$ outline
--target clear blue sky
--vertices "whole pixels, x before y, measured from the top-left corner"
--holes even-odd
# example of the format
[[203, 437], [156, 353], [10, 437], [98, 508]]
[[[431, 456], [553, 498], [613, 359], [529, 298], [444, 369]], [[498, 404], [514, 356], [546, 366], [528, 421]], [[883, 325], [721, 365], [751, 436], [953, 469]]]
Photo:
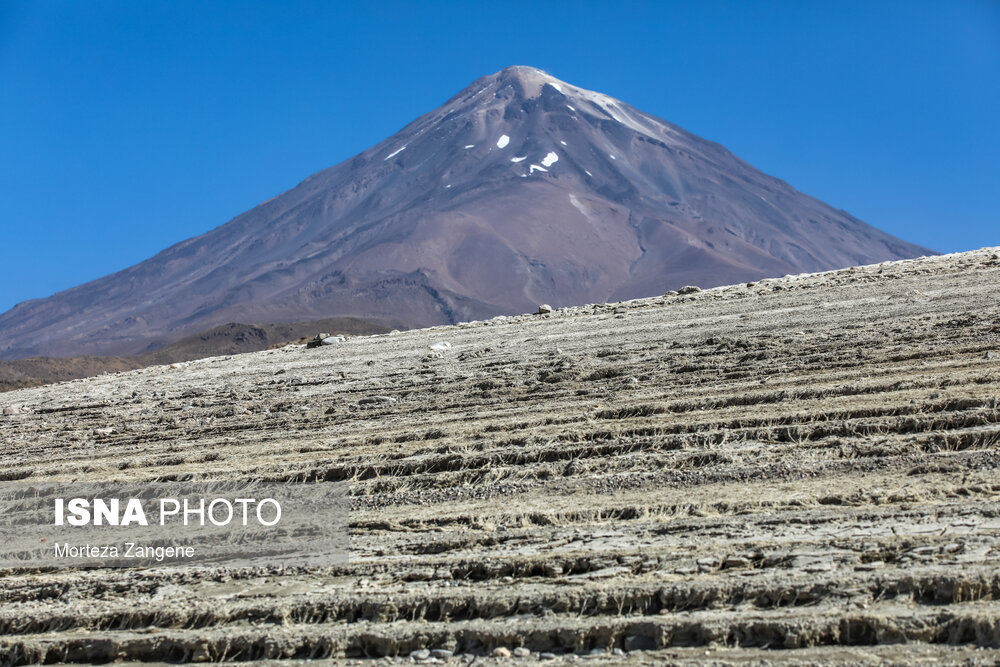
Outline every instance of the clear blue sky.
[[536, 66], [574, 84], [605, 92], [726, 146], [749, 163], [888, 232], [944, 252], [1000, 244], [1000, 1], [817, 2], [376, 2], [27, 1], [0, 0], [0, 312], [27, 298], [42, 297], [133, 264], [178, 241], [210, 229], [320, 170], [353, 156], [441, 103], [480, 76], [513, 64]]

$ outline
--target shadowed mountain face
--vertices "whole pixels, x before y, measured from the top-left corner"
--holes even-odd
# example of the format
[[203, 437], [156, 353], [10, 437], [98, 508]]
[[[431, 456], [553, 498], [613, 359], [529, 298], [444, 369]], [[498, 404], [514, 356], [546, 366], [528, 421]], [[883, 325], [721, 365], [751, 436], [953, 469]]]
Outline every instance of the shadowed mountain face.
[[440, 107], [360, 155], [310, 177], [297, 186], [201, 236], [186, 240], [131, 268], [44, 299], [22, 303], [0, 317], [0, 357], [14, 358], [32, 355], [129, 354], [157, 348], [190, 333], [231, 321], [286, 321], [355, 316], [390, 326], [423, 326], [528, 311], [541, 301], [559, 306], [650, 296], [689, 283], [705, 286], [931, 254], [924, 248], [896, 239], [757, 170], [719, 146], [607, 96], [569, 85], [531, 67], [513, 67], [480, 79]]

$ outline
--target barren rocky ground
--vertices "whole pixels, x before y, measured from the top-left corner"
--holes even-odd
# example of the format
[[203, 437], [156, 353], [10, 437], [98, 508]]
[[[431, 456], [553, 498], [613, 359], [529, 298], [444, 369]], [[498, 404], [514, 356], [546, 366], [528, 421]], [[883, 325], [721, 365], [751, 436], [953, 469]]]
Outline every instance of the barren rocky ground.
[[1000, 250], [989, 249], [654, 298], [367, 337], [312, 349], [299, 346], [79, 380], [0, 395], [1, 477], [7, 480], [253, 479], [351, 482], [351, 563], [334, 569], [219, 570], [8, 571], [0, 581], [0, 653], [3, 663], [329, 658], [504, 663], [556, 660], [734, 664], [995, 664], [1000, 652]]

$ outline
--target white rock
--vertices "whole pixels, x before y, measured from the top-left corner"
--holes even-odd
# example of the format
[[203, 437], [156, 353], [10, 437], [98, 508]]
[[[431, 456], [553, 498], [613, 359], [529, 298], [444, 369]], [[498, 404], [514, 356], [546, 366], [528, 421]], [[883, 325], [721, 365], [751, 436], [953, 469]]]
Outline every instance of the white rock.
[[428, 346], [428, 349], [432, 351], [442, 351], [451, 349], [452, 347], [451, 343], [446, 341], [439, 341]]
[[333, 336], [329, 336], [322, 339], [322, 345], [332, 345], [343, 342], [347, 339], [344, 336], [337, 335]]

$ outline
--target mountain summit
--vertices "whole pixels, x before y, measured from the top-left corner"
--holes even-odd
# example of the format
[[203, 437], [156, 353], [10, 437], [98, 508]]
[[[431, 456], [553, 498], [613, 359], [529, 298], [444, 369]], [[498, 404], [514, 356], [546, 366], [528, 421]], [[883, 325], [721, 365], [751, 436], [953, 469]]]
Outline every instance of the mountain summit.
[[542, 301], [558, 306], [650, 296], [689, 283], [705, 286], [917, 256], [931, 251], [892, 237], [751, 167], [722, 147], [603, 94], [576, 87], [531, 67], [511, 67], [478, 80], [441, 106], [361, 154], [324, 171], [208, 233], [177, 244], [133, 267], [44, 299], [23, 302], [0, 317], [0, 357], [137, 353], [226, 322], [277, 322], [352, 315], [394, 326], [423, 326], [529, 311]]

